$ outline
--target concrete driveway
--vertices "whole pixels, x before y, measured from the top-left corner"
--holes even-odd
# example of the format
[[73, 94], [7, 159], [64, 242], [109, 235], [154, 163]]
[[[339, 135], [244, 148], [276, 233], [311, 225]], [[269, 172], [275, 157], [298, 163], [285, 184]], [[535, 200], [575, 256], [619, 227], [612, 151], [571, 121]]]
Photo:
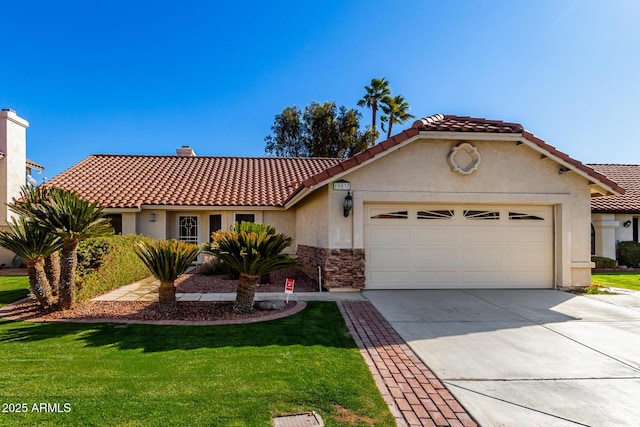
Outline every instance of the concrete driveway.
[[365, 291], [365, 295], [470, 413], [483, 426], [640, 426], [640, 295], [580, 296], [554, 290], [407, 290], [403, 291]]

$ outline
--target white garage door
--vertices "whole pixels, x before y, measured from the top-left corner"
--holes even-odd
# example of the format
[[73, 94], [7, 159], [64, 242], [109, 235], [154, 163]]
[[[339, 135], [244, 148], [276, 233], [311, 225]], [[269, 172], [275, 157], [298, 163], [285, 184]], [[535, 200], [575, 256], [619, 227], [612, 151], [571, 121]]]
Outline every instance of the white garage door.
[[550, 288], [553, 284], [553, 208], [549, 206], [488, 206], [454, 205], [365, 205], [365, 230], [366, 288], [373, 289], [502, 288]]

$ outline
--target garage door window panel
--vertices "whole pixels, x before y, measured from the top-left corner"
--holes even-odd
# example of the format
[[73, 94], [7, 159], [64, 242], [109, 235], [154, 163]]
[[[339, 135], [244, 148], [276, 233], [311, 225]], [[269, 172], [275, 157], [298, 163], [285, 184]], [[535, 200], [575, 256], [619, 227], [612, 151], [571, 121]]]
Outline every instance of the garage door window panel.
[[500, 220], [500, 213], [497, 211], [470, 210], [464, 210], [464, 217], [471, 220]]
[[443, 220], [452, 219], [454, 215], [454, 210], [419, 210], [417, 213], [417, 219], [422, 220], [422, 219], [429, 220]]
[[515, 212], [509, 212], [509, 220], [524, 221], [543, 221], [546, 220], [542, 217], [532, 214], [523, 213]]
[[378, 214], [371, 216], [371, 219], [408, 219], [408, 211], [396, 211], [394, 212], [387, 212]]

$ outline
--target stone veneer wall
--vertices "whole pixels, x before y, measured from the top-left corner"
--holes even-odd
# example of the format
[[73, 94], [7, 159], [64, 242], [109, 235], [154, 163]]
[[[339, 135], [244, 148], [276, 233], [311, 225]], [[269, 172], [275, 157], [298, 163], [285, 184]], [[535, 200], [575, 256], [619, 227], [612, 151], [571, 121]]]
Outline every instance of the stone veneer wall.
[[305, 271], [310, 277], [317, 278], [317, 265], [321, 266], [322, 270], [322, 282], [323, 287], [329, 290], [337, 288], [346, 288], [363, 289], [365, 286], [365, 254], [364, 249], [329, 249], [302, 245], [298, 245], [297, 250], [297, 255], [301, 261], [305, 264]]

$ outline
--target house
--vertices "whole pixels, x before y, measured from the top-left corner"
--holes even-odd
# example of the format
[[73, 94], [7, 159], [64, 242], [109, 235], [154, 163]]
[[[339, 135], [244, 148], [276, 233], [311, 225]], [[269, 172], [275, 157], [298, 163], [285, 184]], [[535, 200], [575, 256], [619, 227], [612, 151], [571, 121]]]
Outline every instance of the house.
[[598, 172], [613, 180], [625, 189], [625, 194], [592, 199], [591, 203], [592, 217], [592, 255], [603, 256], [617, 260], [616, 243], [620, 241], [631, 241], [640, 242], [639, 235], [638, 219], [640, 215], [640, 165], [602, 164], [588, 165]]
[[[30, 125], [27, 121], [17, 115], [15, 111], [10, 109], [1, 109], [0, 114], [0, 227], [6, 227], [7, 223], [14, 215], [7, 206], [13, 199], [19, 197], [21, 188], [28, 183], [32, 185], [36, 183], [32, 176], [33, 171], [41, 172], [45, 169], [40, 165], [26, 158], [26, 128]], [[0, 248], [0, 265], [11, 266], [15, 255], [4, 248]]]
[[294, 238], [293, 250], [304, 262], [313, 278], [320, 273], [323, 286], [331, 290], [422, 288], [544, 288], [565, 287], [590, 284], [590, 203], [593, 197], [624, 194], [619, 184], [544, 142], [518, 124], [486, 119], [438, 114], [418, 120], [408, 129], [348, 159], [306, 158], [255, 158], [198, 156], [187, 146], [179, 148], [174, 156], [121, 155], [92, 155], [51, 180], [49, 184], [76, 191], [83, 197], [105, 206], [118, 232], [146, 234], [155, 238], [175, 238], [196, 243], [207, 241], [214, 230], [229, 227], [234, 221], [247, 220], [267, 223]]

